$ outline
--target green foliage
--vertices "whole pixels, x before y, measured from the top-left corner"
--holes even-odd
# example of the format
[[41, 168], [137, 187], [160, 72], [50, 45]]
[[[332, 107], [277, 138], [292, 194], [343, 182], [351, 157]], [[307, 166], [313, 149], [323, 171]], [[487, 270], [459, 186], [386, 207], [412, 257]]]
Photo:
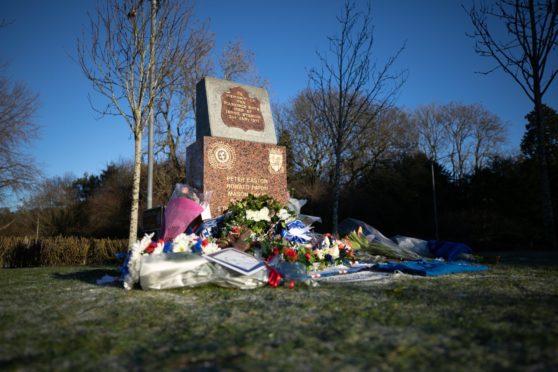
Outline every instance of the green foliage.
[[[223, 236], [228, 235], [233, 227], [239, 227], [246, 228], [252, 231], [257, 237], [261, 237], [265, 235], [272, 234], [274, 230], [278, 226], [284, 228], [286, 223], [286, 216], [290, 217], [294, 217], [293, 212], [287, 210], [287, 208], [268, 195], [255, 196], [250, 193], [246, 198], [230, 204], [228, 210], [230, 212], [225, 219], [225, 228], [223, 232]], [[250, 212], [261, 212], [259, 217], [251, 218]]]
[[265, 239], [259, 242], [261, 250], [262, 257], [268, 257], [274, 255], [274, 249], [281, 251], [285, 248], [290, 247], [290, 244], [285, 240], [277, 236], [270, 239]]
[[[544, 138], [543, 142], [549, 162], [558, 162], [558, 113], [552, 108], [543, 104], [542, 107], [542, 122], [544, 129]], [[525, 131], [521, 143], [521, 151], [524, 156], [532, 159], [536, 158], [537, 146], [537, 132], [535, 114], [533, 110], [525, 117], [528, 121], [525, 127]]]

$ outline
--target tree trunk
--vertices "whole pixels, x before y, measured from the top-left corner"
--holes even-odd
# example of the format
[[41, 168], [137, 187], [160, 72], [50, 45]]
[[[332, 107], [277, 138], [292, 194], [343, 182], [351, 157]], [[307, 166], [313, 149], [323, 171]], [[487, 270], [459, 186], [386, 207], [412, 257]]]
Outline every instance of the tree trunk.
[[148, 168], [147, 191], [147, 208], [152, 209], [153, 183], [153, 162], [154, 164], [153, 155], [154, 125], [154, 112], [153, 105], [154, 87], [155, 83], [154, 79], [155, 57], [155, 47], [157, 31], [156, 29], [157, 11], [157, 0], [151, 0], [151, 28], [150, 37], [149, 64], [148, 68], [149, 74], [149, 109], [148, 140]]
[[134, 135], [135, 139], [134, 148], [134, 164], [133, 179], [132, 198], [130, 218], [129, 239], [129, 248], [136, 242], [138, 233], [138, 219], [139, 205], [140, 183], [141, 174], [142, 142], [142, 137], [141, 132]]
[[543, 219], [544, 232], [546, 241], [554, 250], [558, 249], [558, 244], [556, 237], [555, 225], [550, 183], [548, 171], [548, 164], [544, 142], [544, 136], [545, 132], [542, 120], [542, 104], [539, 96], [535, 104], [535, 121], [537, 129], [537, 161], [540, 183], [542, 199]]
[[338, 234], [338, 219], [339, 203], [341, 187], [341, 155], [340, 150], [335, 150], [335, 166], [333, 184], [333, 190], [332, 213], [332, 234], [337, 237]]
[[541, 73], [539, 66], [540, 58], [538, 45], [534, 1], [529, 0], [529, 12], [531, 32], [531, 45], [532, 49], [531, 54], [531, 60], [533, 84], [533, 94], [535, 109], [535, 122], [537, 130], [537, 156], [542, 200], [543, 218], [544, 232], [546, 241], [554, 250], [558, 249], [558, 245], [556, 237], [553, 208], [551, 194], [550, 181], [548, 171], [548, 165], [545, 146], [545, 133], [542, 115]]

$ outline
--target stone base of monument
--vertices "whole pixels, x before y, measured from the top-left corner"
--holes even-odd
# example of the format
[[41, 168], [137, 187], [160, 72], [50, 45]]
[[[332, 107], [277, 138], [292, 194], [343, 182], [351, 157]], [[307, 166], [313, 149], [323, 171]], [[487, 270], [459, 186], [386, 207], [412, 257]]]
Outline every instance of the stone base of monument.
[[212, 191], [210, 206], [212, 215], [217, 216], [224, 212], [232, 201], [241, 200], [250, 194], [257, 195], [267, 194], [286, 206], [288, 201], [286, 168], [286, 154], [285, 147], [264, 143], [258, 143], [226, 138], [204, 136], [187, 148], [186, 182], [204, 192]]

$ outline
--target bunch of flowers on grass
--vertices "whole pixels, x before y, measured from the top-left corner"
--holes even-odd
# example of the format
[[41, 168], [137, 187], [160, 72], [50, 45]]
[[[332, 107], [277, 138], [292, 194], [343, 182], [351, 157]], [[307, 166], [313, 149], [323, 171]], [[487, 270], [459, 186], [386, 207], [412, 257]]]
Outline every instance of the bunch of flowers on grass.
[[269, 283], [275, 287], [286, 278], [291, 286], [294, 280], [304, 280], [308, 272], [321, 270], [329, 266], [354, 263], [356, 259], [349, 240], [336, 238], [329, 234], [322, 235], [313, 232], [311, 227], [296, 219], [296, 213], [288, 209], [269, 196], [265, 195], [259, 196], [250, 195], [246, 198], [231, 204], [226, 214], [218, 218], [220, 222], [217, 230], [211, 230], [212, 234], [202, 233], [180, 233], [172, 241], [152, 240], [152, 235], [147, 235], [133, 246], [123, 267], [125, 287], [129, 288], [138, 281], [141, 257], [147, 255], [158, 255], [170, 253], [209, 255], [222, 249], [232, 247], [251, 254], [265, 262], [269, 273]]

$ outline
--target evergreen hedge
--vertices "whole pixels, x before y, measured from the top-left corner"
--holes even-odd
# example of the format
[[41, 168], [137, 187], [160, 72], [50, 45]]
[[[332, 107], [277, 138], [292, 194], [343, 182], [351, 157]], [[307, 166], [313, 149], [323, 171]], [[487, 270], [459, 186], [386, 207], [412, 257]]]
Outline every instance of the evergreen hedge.
[[8, 268], [46, 266], [87, 265], [117, 263], [116, 253], [121, 252], [127, 252], [128, 240], [97, 239], [77, 237], [47, 237], [38, 239], [26, 237], [8, 237], [0, 236], [0, 267]]

